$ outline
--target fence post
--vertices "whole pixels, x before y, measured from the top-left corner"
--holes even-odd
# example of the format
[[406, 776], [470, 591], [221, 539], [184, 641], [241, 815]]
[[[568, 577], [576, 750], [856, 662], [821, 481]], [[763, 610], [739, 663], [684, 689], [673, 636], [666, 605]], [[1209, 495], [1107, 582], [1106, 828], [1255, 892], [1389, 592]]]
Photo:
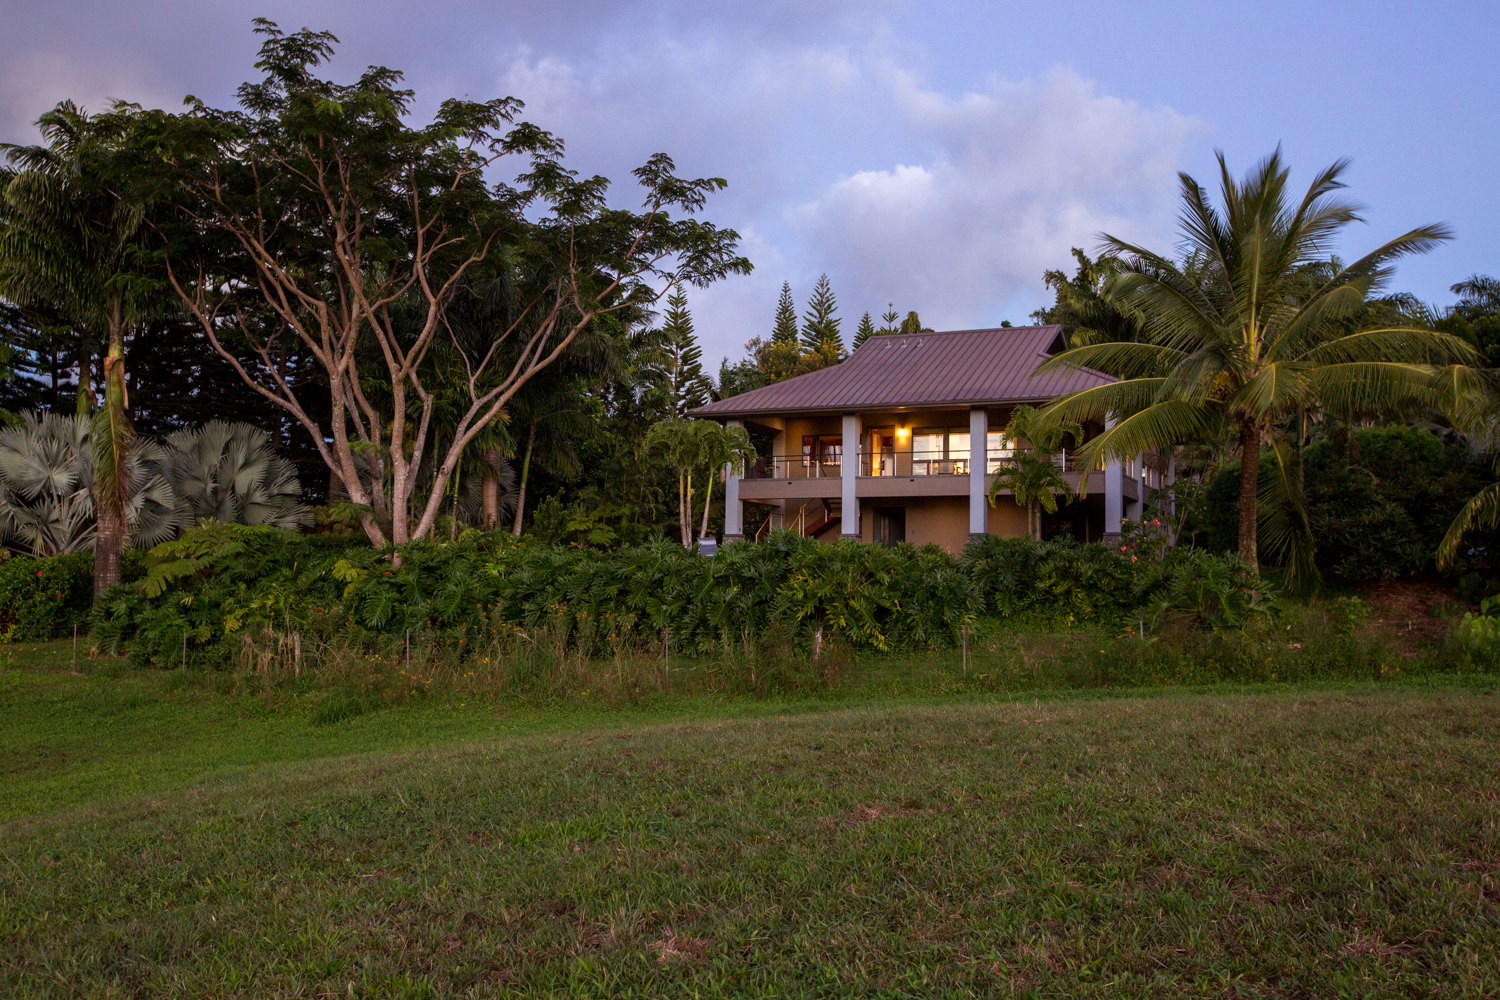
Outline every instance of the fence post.
[[670, 679], [670, 626], [666, 626], [663, 631], [664, 639], [664, 685], [669, 687]]

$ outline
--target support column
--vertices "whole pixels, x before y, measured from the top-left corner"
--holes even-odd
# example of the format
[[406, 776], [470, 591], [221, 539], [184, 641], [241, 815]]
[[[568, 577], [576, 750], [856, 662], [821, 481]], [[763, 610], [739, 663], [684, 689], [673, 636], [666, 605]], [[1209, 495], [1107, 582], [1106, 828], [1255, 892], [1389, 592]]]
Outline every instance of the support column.
[[969, 538], [981, 537], [987, 533], [987, 433], [988, 429], [987, 410], [983, 407], [970, 407], [969, 497]]
[[1168, 542], [1172, 545], [1176, 544], [1175, 529], [1177, 513], [1177, 505], [1174, 487], [1175, 483], [1175, 446], [1169, 453], [1166, 472], [1161, 484], [1166, 500], [1165, 508], [1167, 515], [1166, 522], [1168, 526]]
[[1130, 520], [1142, 521], [1145, 507], [1145, 491], [1146, 491], [1143, 456], [1137, 455], [1132, 458], [1129, 468], [1136, 482], [1137, 499], [1127, 502], [1124, 516]]
[[[1109, 541], [1118, 540], [1124, 515], [1123, 488], [1123, 466], [1118, 460], [1105, 464], [1104, 473], [1105, 501], [1104, 506], [1104, 540]], [[1113, 420], [1106, 418], [1106, 431], [1113, 426]]]
[[[738, 476], [732, 463], [727, 463], [724, 470], [725, 480], [725, 507], [724, 542], [743, 540], [743, 531], [744, 515], [743, 503], [740, 499], [740, 483], [744, 470], [742, 468]], [[726, 426], [743, 428], [743, 420], [734, 419], [727, 421]]]
[[860, 539], [860, 513], [856, 488], [860, 454], [860, 420], [857, 414], [849, 413], [842, 416], [841, 517], [840, 533], [843, 538], [856, 540]]

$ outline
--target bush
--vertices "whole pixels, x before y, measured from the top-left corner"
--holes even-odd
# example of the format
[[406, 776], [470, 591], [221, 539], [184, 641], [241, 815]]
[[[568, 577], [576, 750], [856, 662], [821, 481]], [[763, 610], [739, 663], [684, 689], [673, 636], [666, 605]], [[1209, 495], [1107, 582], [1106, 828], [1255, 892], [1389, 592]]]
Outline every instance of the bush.
[[[1392, 580], [1434, 571], [1436, 546], [1464, 502], [1493, 480], [1486, 465], [1461, 443], [1445, 443], [1429, 430], [1401, 425], [1352, 430], [1338, 426], [1329, 436], [1306, 447], [1301, 460], [1308, 520], [1316, 545], [1315, 562], [1326, 583], [1349, 585]], [[1196, 544], [1212, 552], [1231, 552], [1237, 547], [1239, 472], [1238, 463], [1221, 468], [1203, 491], [1189, 517], [1186, 533]], [[1472, 537], [1472, 548], [1500, 551], [1500, 537], [1492, 531]], [[1262, 457], [1262, 482], [1272, 475], [1272, 456]], [[1263, 565], [1270, 562], [1264, 547], [1260, 555]], [[1460, 565], [1459, 573], [1471, 572], [1471, 565]]]
[[854, 649], [927, 650], [955, 648], [963, 630], [997, 617], [1009, 628], [1118, 627], [1159, 603], [1210, 625], [1225, 625], [1244, 612], [1232, 558], [1161, 550], [1158, 538], [1131, 536], [1122, 547], [994, 538], [976, 539], [960, 558], [933, 547], [869, 545], [843, 541], [827, 546], [781, 531], [762, 544], [732, 543], [709, 559], [667, 541], [609, 550], [535, 544], [506, 535], [468, 531], [452, 542], [418, 542], [402, 547], [400, 558], [342, 538], [211, 524], [148, 552], [141, 580], [112, 594], [94, 618], [96, 640], [108, 650], [128, 650], [133, 663], [176, 665], [185, 653], [192, 663], [243, 663], [260, 673], [299, 672], [305, 664], [411, 637], [424, 656], [490, 650], [495, 657], [523, 655], [552, 671], [569, 656], [612, 659], [659, 652], [668, 641], [676, 653], [744, 663], [750, 672], [782, 669], [754, 651], [774, 635], [777, 647], [806, 658], [815, 632]]
[[0, 639], [21, 640], [42, 640], [65, 634], [76, 624], [86, 623], [92, 599], [93, 556], [90, 552], [54, 557], [16, 557], [0, 560]]

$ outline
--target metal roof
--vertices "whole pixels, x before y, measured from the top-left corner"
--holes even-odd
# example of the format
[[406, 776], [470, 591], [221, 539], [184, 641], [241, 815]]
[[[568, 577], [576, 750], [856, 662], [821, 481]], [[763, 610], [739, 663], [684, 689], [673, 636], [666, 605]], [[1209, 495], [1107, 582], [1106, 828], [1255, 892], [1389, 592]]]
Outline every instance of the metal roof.
[[1033, 378], [1035, 367], [1063, 346], [1059, 325], [871, 336], [842, 363], [702, 406], [690, 411], [690, 416], [720, 419], [732, 417], [912, 407], [1033, 403], [1114, 381], [1111, 377], [1088, 369], [1067, 370]]

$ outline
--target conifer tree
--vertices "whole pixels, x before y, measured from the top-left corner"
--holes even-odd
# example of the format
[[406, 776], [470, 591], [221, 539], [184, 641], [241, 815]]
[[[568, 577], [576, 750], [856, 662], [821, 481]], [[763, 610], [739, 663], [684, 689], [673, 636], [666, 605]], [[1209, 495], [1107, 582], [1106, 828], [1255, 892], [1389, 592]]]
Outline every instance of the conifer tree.
[[882, 314], [882, 318], [883, 326], [876, 332], [881, 335], [888, 335], [896, 333], [898, 328], [897, 323], [899, 318], [899, 314], [894, 308], [893, 302], [888, 302], [888, 308], [886, 312]]
[[837, 305], [828, 276], [825, 272], [820, 276], [812, 294], [802, 327], [802, 344], [804, 351], [829, 357], [843, 357], [844, 350], [839, 328], [840, 322], [836, 315]]
[[789, 282], [784, 282], [780, 295], [775, 315], [775, 320], [771, 340], [775, 343], [796, 343], [799, 335], [797, 317]]
[[679, 287], [669, 295], [663, 321], [649, 365], [658, 405], [672, 417], [682, 417], [689, 409], [706, 404], [710, 400], [712, 386], [702, 368], [701, 349], [697, 342], [691, 313], [688, 309], [686, 296]]
[[861, 318], [853, 339], [853, 347], [857, 349], [871, 336], [877, 335], [870, 314], [867, 310]]
[[932, 328], [924, 326], [916, 311], [909, 311], [905, 319], [902, 321], [898, 332], [902, 334], [908, 334], [926, 332], [932, 332]]

